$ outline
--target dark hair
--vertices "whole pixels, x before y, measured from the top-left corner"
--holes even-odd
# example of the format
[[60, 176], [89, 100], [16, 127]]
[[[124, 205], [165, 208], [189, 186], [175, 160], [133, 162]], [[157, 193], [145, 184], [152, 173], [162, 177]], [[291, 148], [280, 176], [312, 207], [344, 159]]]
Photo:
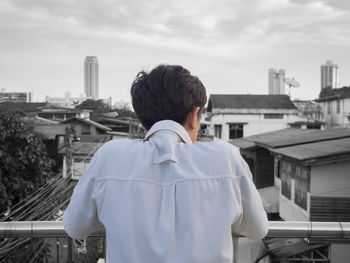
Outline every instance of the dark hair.
[[207, 100], [205, 88], [197, 76], [192, 76], [189, 71], [181, 66], [175, 65], [159, 65], [149, 73], [143, 71], [139, 72], [131, 87], [131, 91], [132, 104], [139, 119], [145, 128], [149, 130], [154, 123], [163, 120], [173, 120], [184, 126], [187, 115], [196, 107], [200, 107], [199, 115]]

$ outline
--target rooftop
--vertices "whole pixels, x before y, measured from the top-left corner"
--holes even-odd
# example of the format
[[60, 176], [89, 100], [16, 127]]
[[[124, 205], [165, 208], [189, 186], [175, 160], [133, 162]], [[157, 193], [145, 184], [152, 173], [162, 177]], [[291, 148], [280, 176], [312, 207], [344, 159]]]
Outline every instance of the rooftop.
[[47, 105], [46, 101], [45, 103], [36, 103], [28, 102], [30, 103], [22, 102], [4, 102], [0, 103], [0, 110], [1, 108], [8, 111], [17, 112], [35, 112], [40, 111], [41, 108], [46, 106]]
[[309, 130], [289, 128], [286, 129], [260, 134], [233, 140], [229, 142], [243, 149], [251, 148], [256, 146], [260, 146], [268, 148], [276, 148], [285, 147], [303, 144], [345, 138], [350, 138], [350, 128], [334, 128], [323, 130]]
[[319, 142], [309, 143], [287, 147], [280, 148], [271, 150], [273, 153], [278, 154], [306, 163], [310, 164], [319, 163], [323, 163], [333, 161], [350, 160], [350, 137], [340, 139], [323, 141]]
[[344, 87], [336, 89], [328, 88], [323, 89], [321, 92], [317, 101], [324, 101], [337, 99], [342, 98], [350, 98], [350, 86], [348, 87]]
[[209, 99], [208, 106], [208, 112], [211, 112], [213, 108], [220, 108], [243, 109], [284, 109], [295, 110], [297, 109], [290, 99], [287, 95], [248, 95], [226, 94], [212, 94]]
[[63, 123], [80, 122], [87, 124], [91, 126], [93, 126], [101, 130], [106, 131], [111, 131], [112, 129], [108, 127], [97, 122], [91, 120], [87, 118], [80, 118], [74, 117], [72, 118], [62, 122]]

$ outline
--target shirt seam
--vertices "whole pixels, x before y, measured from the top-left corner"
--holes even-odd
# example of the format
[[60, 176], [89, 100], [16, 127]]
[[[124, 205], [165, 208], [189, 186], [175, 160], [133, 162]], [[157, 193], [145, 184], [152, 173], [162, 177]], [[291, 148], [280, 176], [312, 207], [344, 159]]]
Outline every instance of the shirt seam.
[[190, 181], [205, 181], [221, 179], [225, 179], [230, 178], [234, 180], [240, 181], [240, 177], [234, 176], [225, 176], [207, 177], [203, 177], [187, 178], [181, 179], [171, 183], [159, 183], [149, 179], [143, 178], [138, 178], [136, 179], [124, 177], [124, 178], [109, 176], [103, 176], [105, 177], [100, 177], [96, 179], [96, 181], [111, 180], [122, 181], [126, 181], [143, 182], [152, 184], [160, 186], [168, 186], [175, 185], [179, 183], [182, 183]]

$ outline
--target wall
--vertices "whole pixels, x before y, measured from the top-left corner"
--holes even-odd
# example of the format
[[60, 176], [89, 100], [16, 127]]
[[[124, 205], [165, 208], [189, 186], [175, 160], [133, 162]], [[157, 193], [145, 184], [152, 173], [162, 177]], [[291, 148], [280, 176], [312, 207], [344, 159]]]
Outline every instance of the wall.
[[318, 102], [321, 107], [323, 115], [322, 121], [326, 122], [326, 126], [328, 127], [339, 126], [345, 127], [349, 127], [350, 125], [349, 121], [347, 117], [350, 113], [350, 98], [343, 98], [345, 99], [340, 99], [340, 111], [341, 112], [337, 113], [337, 100], [330, 100], [330, 114], [328, 114], [328, 110], [327, 101]]
[[349, 161], [315, 166], [311, 166], [311, 195], [316, 196], [321, 196], [344, 197], [350, 197], [350, 178], [349, 174], [350, 168], [350, 159]]
[[[229, 123], [246, 123], [243, 127], [243, 135], [244, 137], [262, 133], [269, 132], [277, 130], [284, 129], [288, 127], [288, 123], [297, 121], [301, 121], [305, 120], [305, 119], [293, 114], [288, 114], [284, 113], [283, 119], [264, 119], [264, 112], [257, 110], [257, 113], [230, 113], [220, 114], [218, 113], [211, 116], [211, 120], [209, 122], [209, 133], [214, 136], [214, 125], [217, 124], [222, 125], [222, 141], [229, 141]], [[273, 113], [278, 113], [277, 111]]]
[[297, 205], [292, 201], [288, 199], [280, 193], [280, 201], [279, 206], [280, 216], [283, 220], [288, 221], [308, 221], [308, 215], [307, 211], [306, 211]]

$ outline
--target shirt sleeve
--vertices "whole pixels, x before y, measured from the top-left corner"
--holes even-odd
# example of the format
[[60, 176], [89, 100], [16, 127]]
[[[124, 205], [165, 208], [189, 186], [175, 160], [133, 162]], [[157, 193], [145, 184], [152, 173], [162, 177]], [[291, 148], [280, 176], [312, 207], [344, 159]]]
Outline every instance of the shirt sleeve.
[[98, 229], [101, 225], [98, 219], [96, 204], [93, 198], [93, 193], [95, 182], [95, 174], [97, 163], [98, 155], [98, 151], [91, 160], [90, 164], [81, 177], [78, 182], [74, 190], [69, 204], [67, 208], [64, 213], [63, 220], [64, 228], [67, 234], [73, 238], [78, 239], [84, 238], [94, 231]]
[[261, 239], [267, 234], [269, 226], [266, 212], [265, 212], [261, 198], [259, 193], [255, 185], [252, 180], [252, 175], [249, 168], [247, 164], [238, 152], [241, 163], [241, 168], [240, 183], [241, 195], [242, 213], [240, 218], [234, 223], [232, 227], [233, 231], [237, 233], [256, 240]]

